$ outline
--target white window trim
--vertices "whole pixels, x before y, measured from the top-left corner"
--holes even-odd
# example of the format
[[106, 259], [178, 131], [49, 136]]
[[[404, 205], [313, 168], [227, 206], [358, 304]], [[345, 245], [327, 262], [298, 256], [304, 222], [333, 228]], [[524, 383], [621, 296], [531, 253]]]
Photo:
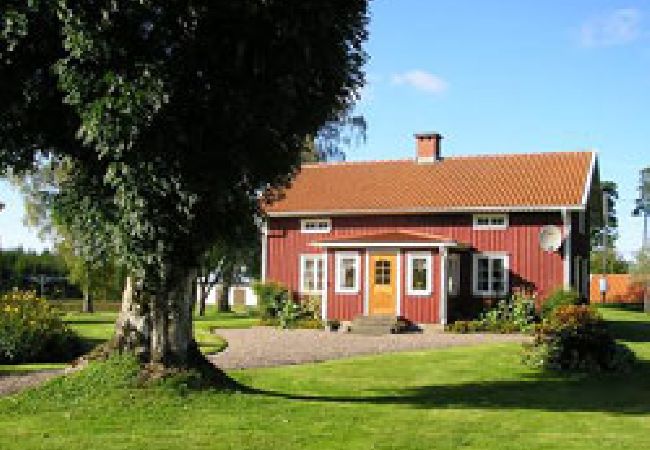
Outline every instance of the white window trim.
[[[407, 252], [407, 295], [412, 296], [430, 296], [432, 292], [432, 256], [431, 252]], [[413, 261], [415, 259], [425, 259], [426, 261], [427, 272], [426, 281], [426, 289], [421, 290], [413, 289], [412, 285], [413, 277], [412, 279]]]
[[[509, 225], [509, 218], [508, 214], [504, 213], [488, 213], [484, 214], [473, 214], [473, 230], [500, 230], [507, 229]], [[482, 218], [496, 218], [494, 217], [504, 218], [504, 223], [499, 225], [495, 225], [491, 224], [487, 225], [478, 224], [478, 220]]]
[[[359, 292], [360, 282], [360, 256], [359, 252], [351, 252], [335, 252], [335, 292], [338, 294], [356, 294]], [[350, 259], [350, 258], [355, 260], [355, 269], [354, 286], [351, 288], [341, 286], [342, 279], [341, 262], [344, 259]]]
[[[482, 252], [482, 253], [473, 253], [473, 295], [476, 296], [487, 297], [507, 295], [509, 291], [509, 271], [510, 267], [509, 260], [510, 259], [509, 254], [501, 252]], [[504, 292], [494, 292], [492, 289], [493, 282], [490, 268], [488, 284], [489, 286], [489, 291], [483, 291], [478, 289], [478, 259], [486, 257], [492, 259], [500, 258], [503, 259], [504, 267]]]
[[[314, 253], [316, 254], [301, 254], [300, 257], [299, 284], [300, 289], [299, 290], [301, 294], [308, 295], [321, 295], [325, 292], [326, 280], [326, 260], [324, 254]], [[307, 259], [312, 259], [316, 260], [321, 259], [323, 266], [323, 274], [322, 285], [323, 285], [321, 290], [304, 290], [304, 274], [305, 260]], [[317, 276], [317, 269], [318, 265], [316, 262], [314, 269], [314, 283], [316, 286]]]
[[[448, 263], [449, 271], [448, 275], [447, 275], [449, 279], [454, 278], [455, 283], [454, 283], [449, 287], [448, 294], [452, 297], [456, 297], [459, 295], [460, 277], [460, 263], [461, 265], [460, 255], [456, 253], [452, 253], [448, 255]], [[452, 271], [452, 261], [456, 262], [455, 263], [455, 270]]]
[[[308, 234], [326, 234], [331, 232], [332, 225], [331, 224], [331, 219], [327, 218], [311, 218], [307, 219], [301, 219], [301, 233]], [[326, 222], [328, 227], [321, 229], [318, 228], [314, 229], [308, 229], [307, 226], [308, 223], [313, 223], [316, 222]]]

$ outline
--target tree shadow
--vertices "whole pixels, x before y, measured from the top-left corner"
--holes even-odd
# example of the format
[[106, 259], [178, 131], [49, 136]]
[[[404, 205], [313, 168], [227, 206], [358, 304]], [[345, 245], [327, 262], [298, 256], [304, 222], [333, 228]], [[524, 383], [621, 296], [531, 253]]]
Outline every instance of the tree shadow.
[[405, 388], [397, 391], [391, 390], [391, 395], [384, 395], [386, 391], [379, 390], [369, 391], [378, 395], [356, 396], [337, 396], [303, 395], [253, 389], [248, 392], [269, 396], [293, 400], [357, 404], [402, 405], [425, 409], [442, 408], [493, 409], [526, 409], [556, 412], [604, 412], [618, 414], [650, 414], [650, 365], [646, 363], [639, 363], [631, 374], [623, 375], [576, 375], [561, 377], [554, 375], [542, 374], [521, 380], [505, 380], [443, 385], [428, 385]]
[[630, 342], [650, 342], [650, 323], [646, 321], [624, 321], [608, 320], [607, 324], [613, 336], [617, 339]]

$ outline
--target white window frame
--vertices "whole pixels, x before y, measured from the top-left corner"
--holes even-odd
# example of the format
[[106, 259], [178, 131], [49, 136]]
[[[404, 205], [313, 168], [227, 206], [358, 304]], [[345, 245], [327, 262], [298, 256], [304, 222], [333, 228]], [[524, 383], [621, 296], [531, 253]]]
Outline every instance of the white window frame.
[[[335, 252], [335, 292], [339, 294], [357, 294], [360, 289], [360, 256], [359, 252], [354, 252], [347, 251], [343, 252]], [[354, 285], [351, 287], [342, 286], [343, 279], [342, 275], [341, 264], [344, 259], [354, 259], [355, 270]]]
[[[326, 234], [331, 232], [331, 219], [327, 218], [310, 218], [306, 219], [301, 219], [301, 233], [310, 234]], [[325, 227], [321, 228], [322, 227], [314, 228], [309, 228], [309, 224], [325, 224]]]
[[[485, 213], [481, 214], [473, 214], [473, 230], [500, 230], [507, 229], [509, 225], [509, 218], [508, 214], [504, 213]], [[493, 224], [492, 221], [497, 218], [499, 219], [503, 219], [503, 224]], [[481, 219], [488, 219], [489, 224], [480, 224], [479, 221]]]
[[[322, 295], [325, 290], [326, 282], [326, 260], [324, 254], [314, 253], [316, 254], [300, 254], [300, 277], [299, 282], [300, 288], [299, 290], [301, 294], [310, 295]], [[314, 260], [314, 286], [318, 286], [318, 260], [321, 260], [322, 266], [322, 284], [321, 289], [309, 290], [304, 290], [305, 262], [310, 259]]]
[[[473, 253], [473, 296], [490, 297], [507, 295], [509, 291], [509, 270], [510, 266], [509, 261], [509, 254], [500, 252], [482, 252], [482, 253]], [[500, 259], [503, 261], [504, 280], [504, 290], [501, 292], [496, 292], [492, 290], [493, 282], [491, 264], [488, 264], [489, 269], [488, 276], [488, 291], [479, 290], [478, 285], [478, 260], [482, 258], [488, 258], [489, 260]]]
[[449, 253], [448, 256], [448, 276], [449, 280], [454, 280], [450, 283], [448, 280], [448, 295], [455, 297], [459, 295], [460, 275], [460, 266], [461, 262], [460, 255], [456, 253]]
[[[412, 296], [430, 296], [432, 292], [432, 256], [431, 252], [407, 252], [407, 295]], [[426, 261], [427, 272], [426, 277], [426, 289], [413, 289], [412, 283], [413, 281], [413, 261], [416, 259], [425, 259]]]

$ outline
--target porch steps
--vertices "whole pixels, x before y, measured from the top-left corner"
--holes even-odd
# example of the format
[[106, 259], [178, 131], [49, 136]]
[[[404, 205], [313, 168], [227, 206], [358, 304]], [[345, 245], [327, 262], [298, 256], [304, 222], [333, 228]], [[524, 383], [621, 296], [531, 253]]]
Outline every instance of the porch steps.
[[354, 334], [367, 335], [380, 335], [398, 333], [405, 331], [408, 325], [404, 320], [394, 316], [388, 315], [370, 315], [366, 316], [360, 315], [355, 318], [351, 323], [350, 332]]

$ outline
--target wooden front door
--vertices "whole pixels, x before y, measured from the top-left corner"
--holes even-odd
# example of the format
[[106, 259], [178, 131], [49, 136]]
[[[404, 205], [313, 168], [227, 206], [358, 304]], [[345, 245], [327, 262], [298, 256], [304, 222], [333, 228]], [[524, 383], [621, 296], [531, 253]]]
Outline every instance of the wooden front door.
[[396, 315], [396, 310], [397, 286], [396, 284], [397, 274], [397, 255], [394, 253], [370, 253], [369, 282], [369, 314]]

